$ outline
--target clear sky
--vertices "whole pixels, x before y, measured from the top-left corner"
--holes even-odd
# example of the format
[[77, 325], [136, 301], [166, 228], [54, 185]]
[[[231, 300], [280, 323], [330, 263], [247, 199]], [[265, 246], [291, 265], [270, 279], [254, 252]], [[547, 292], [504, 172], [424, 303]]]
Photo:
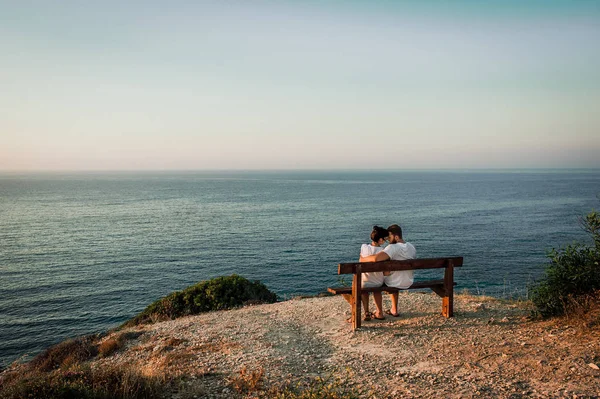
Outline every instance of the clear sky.
[[600, 2], [594, 1], [358, 1], [111, 1], [56, 1], [0, 0], [0, 170], [328, 169], [519, 168], [600, 167]]

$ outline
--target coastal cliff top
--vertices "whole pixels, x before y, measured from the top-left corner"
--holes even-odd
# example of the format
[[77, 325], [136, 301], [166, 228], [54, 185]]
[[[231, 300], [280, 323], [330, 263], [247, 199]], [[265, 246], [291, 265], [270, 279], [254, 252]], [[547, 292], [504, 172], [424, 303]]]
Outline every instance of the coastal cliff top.
[[[455, 318], [447, 319], [440, 316], [441, 300], [433, 293], [405, 292], [400, 295], [399, 308], [402, 312], [398, 319], [386, 314], [386, 320], [364, 322], [362, 329], [353, 332], [346, 320], [350, 313], [349, 305], [340, 297], [307, 298], [210, 313], [113, 332], [102, 339], [108, 341], [127, 334], [129, 338], [119, 350], [109, 356], [94, 360], [92, 367], [132, 365], [148, 376], [182, 377], [185, 383], [172, 393], [173, 397], [203, 397], [220, 398], [265, 396], [269, 387], [309, 385], [319, 378], [360, 393], [360, 397], [511, 397], [598, 397], [600, 393], [600, 345], [598, 325], [593, 323], [584, 326], [564, 320], [531, 321], [529, 303], [504, 301], [486, 297], [459, 295], [455, 296]], [[384, 297], [384, 308], [389, 308], [388, 299]]]

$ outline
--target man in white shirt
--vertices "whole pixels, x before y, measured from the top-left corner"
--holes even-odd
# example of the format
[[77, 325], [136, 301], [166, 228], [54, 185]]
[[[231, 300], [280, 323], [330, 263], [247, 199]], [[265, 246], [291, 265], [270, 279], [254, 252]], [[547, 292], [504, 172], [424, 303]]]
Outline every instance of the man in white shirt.
[[[392, 260], [399, 260], [414, 259], [416, 256], [416, 248], [410, 243], [404, 241], [402, 234], [402, 230], [399, 225], [395, 224], [387, 228], [389, 234], [388, 239], [389, 245], [377, 254], [365, 257], [360, 257], [360, 262], [374, 262]], [[406, 271], [394, 271], [384, 277], [384, 281], [387, 286], [403, 289], [409, 288], [413, 281], [414, 272], [411, 270]], [[391, 310], [387, 313], [394, 317], [399, 317], [397, 308], [398, 300], [398, 293], [391, 293]]]

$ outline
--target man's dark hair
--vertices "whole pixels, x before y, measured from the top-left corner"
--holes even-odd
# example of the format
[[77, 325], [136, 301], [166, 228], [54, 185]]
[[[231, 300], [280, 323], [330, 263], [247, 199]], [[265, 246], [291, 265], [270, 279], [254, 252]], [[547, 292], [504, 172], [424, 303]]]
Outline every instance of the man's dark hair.
[[388, 232], [394, 235], [396, 235], [402, 239], [403, 238], [402, 234], [402, 230], [400, 226], [396, 224], [390, 225], [387, 229]]
[[377, 242], [381, 239], [385, 239], [388, 235], [388, 231], [384, 228], [379, 226], [374, 226], [370, 237], [373, 242]]

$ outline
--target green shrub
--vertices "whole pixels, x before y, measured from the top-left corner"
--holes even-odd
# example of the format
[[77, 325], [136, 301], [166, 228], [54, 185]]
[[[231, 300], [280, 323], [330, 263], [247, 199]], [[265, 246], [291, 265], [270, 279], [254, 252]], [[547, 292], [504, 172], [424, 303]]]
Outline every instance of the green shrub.
[[248, 304], [263, 303], [274, 303], [277, 299], [277, 295], [268, 290], [266, 286], [258, 281], [250, 281], [238, 275], [232, 275], [200, 282], [181, 291], [174, 292], [148, 306], [145, 310], [122, 326], [126, 327], [141, 324], [151, 323], [160, 320], [165, 320], [217, 310], [230, 309]]
[[568, 245], [565, 249], [553, 250], [549, 253], [550, 263], [547, 267], [544, 278], [529, 290], [530, 296], [540, 315], [547, 317], [561, 315], [568, 313], [571, 306], [581, 302], [579, 299], [593, 294], [600, 289], [600, 216], [597, 212], [593, 211], [581, 220], [583, 226], [593, 239], [593, 246], [588, 246], [578, 243]]

